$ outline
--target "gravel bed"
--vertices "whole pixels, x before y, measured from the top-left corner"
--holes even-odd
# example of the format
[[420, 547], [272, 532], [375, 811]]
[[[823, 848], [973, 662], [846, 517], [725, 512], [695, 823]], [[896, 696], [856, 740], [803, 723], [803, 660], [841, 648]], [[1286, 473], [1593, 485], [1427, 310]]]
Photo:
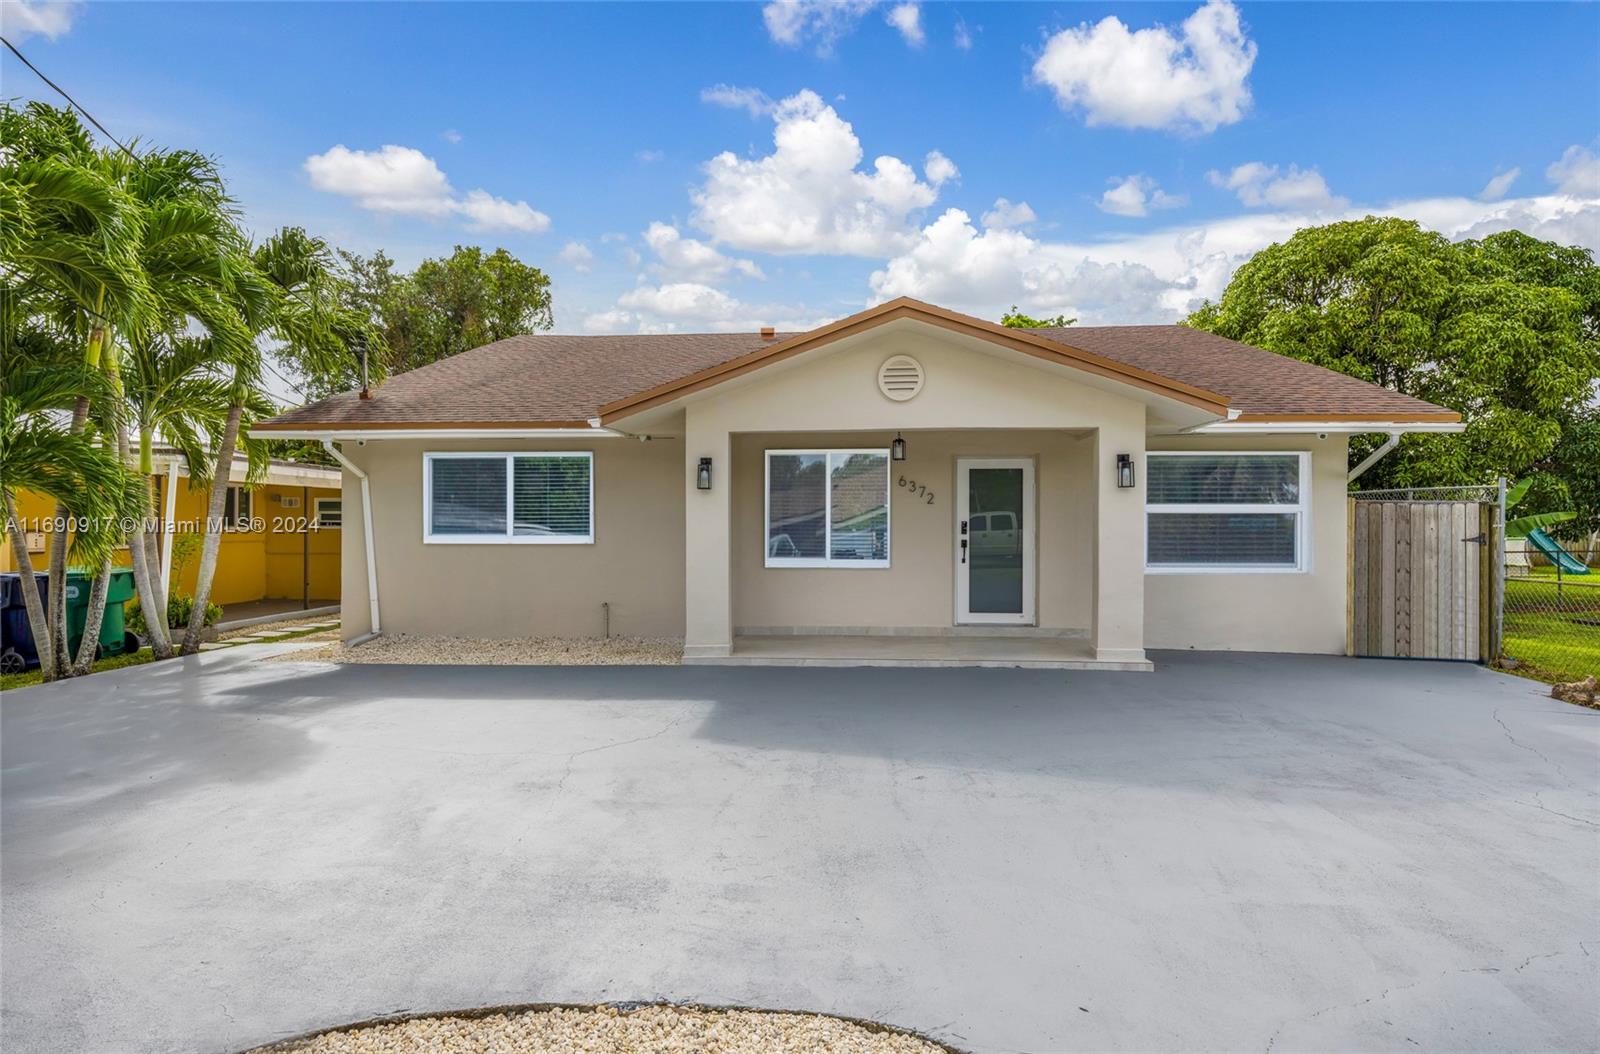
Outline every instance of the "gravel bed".
[[261, 1048], [246, 1054], [530, 1054], [882, 1054], [946, 1054], [949, 1048], [882, 1026], [811, 1014], [654, 1005], [630, 1009], [603, 1006], [588, 1008], [549, 1008], [415, 1018], [330, 1032]]
[[353, 648], [340, 642], [313, 649], [298, 649], [272, 658], [277, 661], [320, 661], [354, 664], [461, 665], [676, 665], [681, 664], [682, 640], [626, 637], [598, 638], [522, 638], [509, 640], [399, 635], [383, 635]]

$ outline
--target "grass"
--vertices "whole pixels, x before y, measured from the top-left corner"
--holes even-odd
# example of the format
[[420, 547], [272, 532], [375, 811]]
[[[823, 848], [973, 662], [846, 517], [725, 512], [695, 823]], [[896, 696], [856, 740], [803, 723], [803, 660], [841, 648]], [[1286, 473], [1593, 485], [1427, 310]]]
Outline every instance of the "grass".
[[[154, 660], [154, 655], [150, 648], [142, 648], [136, 652], [106, 657], [92, 664], [92, 672], [99, 672], [146, 664]], [[0, 674], [0, 692], [39, 684], [42, 680], [41, 670], [36, 668], [13, 674]]]
[[1560, 586], [1550, 569], [1538, 568], [1533, 576], [1509, 578], [1506, 584], [1502, 654], [1520, 664], [1516, 671], [1546, 682], [1573, 681], [1600, 671], [1600, 575], [1561, 577]]
[[[153, 652], [147, 647], [136, 652], [108, 657], [94, 662], [91, 672], [99, 672], [146, 664], [155, 660]], [[0, 674], [0, 691], [7, 691], [42, 683], [41, 671], [37, 668], [14, 674]], [[326, 628], [305, 627], [284, 633], [268, 643], [275, 643], [326, 632]], [[258, 641], [222, 641], [225, 646], [244, 646]], [[271, 629], [265, 626], [260, 629]]]

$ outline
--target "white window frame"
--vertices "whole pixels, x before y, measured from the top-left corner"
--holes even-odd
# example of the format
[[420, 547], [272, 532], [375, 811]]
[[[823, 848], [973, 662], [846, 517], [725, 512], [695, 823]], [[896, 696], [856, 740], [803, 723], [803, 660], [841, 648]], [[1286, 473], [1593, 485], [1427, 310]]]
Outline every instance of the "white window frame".
[[[802, 449], [771, 449], [764, 452], [764, 489], [762, 550], [765, 568], [778, 568], [886, 569], [891, 566], [892, 549], [892, 488], [889, 482], [892, 459], [888, 448], [806, 448]], [[885, 524], [886, 558], [879, 560], [853, 560], [832, 558], [832, 511], [831, 480], [833, 455], [853, 456], [859, 454], [883, 456], [886, 464], [885, 483]], [[826, 555], [822, 557], [774, 557], [770, 555], [771, 481], [771, 459], [775, 456], [821, 456], [824, 460], [824, 538]]]
[[[424, 451], [422, 462], [423, 488], [422, 527], [424, 544], [467, 545], [498, 544], [525, 545], [593, 545], [596, 537], [595, 472], [593, 451], [550, 451], [521, 450], [517, 451]], [[514, 535], [514, 459], [520, 457], [563, 458], [585, 459], [589, 462], [588, 492], [589, 529], [586, 535]], [[432, 489], [432, 464], [434, 460], [455, 459], [491, 459], [498, 457], [506, 460], [506, 526], [504, 534], [433, 534], [431, 529]]]
[[[1146, 452], [1146, 478], [1150, 478], [1150, 462], [1157, 458], [1174, 457], [1206, 457], [1217, 458], [1262, 456], [1298, 458], [1298, 503], [1211, 503], [1199, 504], [1177, 503], [1146, 503], [1145, 570], [1147, 574], [1305, 574], [1311, 570], [1311, 461], [1309, 452], [1286, 450], [1152, 450]], [[1163, 513], [1170, 514], [1251, 514], [1296, 515], [1295, 546], [1295, 563], [1291, 565], [1231, 564], [1153, 564], [1149, 562], [1149, 518]]]
[[252, 532], [253, 514], [253, 489], [247, 484], [228, 483], [227, 488], [233, 497], [234, 514], [231, 520], [228, 518], [226, 500], [224, 505], [223, 522], [224, 531], [235, 533], [248, 533]]
[[[313, 499], [313, 522], [319, 530], [337, 530], [342, 529], [342, 498], [333, 498], [319, 497]], [[334, 503], [340, 505], [339, 523], [329, 524], [323, 521], [323, 509], [325, 504]]]

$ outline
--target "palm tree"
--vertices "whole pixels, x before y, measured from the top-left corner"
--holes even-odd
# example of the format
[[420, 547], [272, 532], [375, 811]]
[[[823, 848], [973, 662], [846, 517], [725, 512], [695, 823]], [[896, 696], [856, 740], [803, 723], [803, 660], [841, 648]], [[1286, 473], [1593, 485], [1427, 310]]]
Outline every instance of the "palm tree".
[[[120, 183], [142, 209], [143, 220], [138, 259], [148, 285], [152, 310], [132, 320], [123, 330], [129, 353], [129, 369], [123, 372], [135, 388], [126, 392], [140, 430], [140, 469], [149, 479], [153, 438], [158, 428], [172, 431], [188, 456], [191, 469], [204, 464], [199, 433], [218, 435], [224, 418], [218, 411], [226, 403], [214, 370], [229, 357], [217, 350], [246, 346], [251, 338], [232, 294], [244, 270], [241, 264], [246, 243], [236, 227], [234, 209], [213, 161], [190, 151], [149, 152], [133, 160], [119, 156], [115, 166]], [[166, 620], [167, 600], [156, 572], [155, 532], [147, 529], [129, 534], [130, 558], [154, 653], [161, 658], [173, 653]], [[132, 456], [126, 430], [119, 430], [115, 439], [124, 459]], [[190, 340], [176, 335], [192, 328], [197, 323], [206, 337]], [[183, 349], [164, 356], [156, 348]]]
[[[0, 272], [11, 298], [7, 309], [6, 340], [14, 340], [26, 318], [42, 323], [47, 317], [54, 339], [79, 345], [83, 368], [71, 374], [82, 382], [98, 369], [112, 319], [142, 320], [149, 304], [144, 274], [135, 253], [142, 233], [142, 211], [120, 185], [114, 168], [72, 113], [35, 103], [22, 108], [0, 103], [0, 140], [7, 148], [0, 160], [0, 200], [7, 218], [0, 241]], [[68, 530], [52, 531], [46, 636], [38, 639], [40, 651], [50, 651], [52, 675], [68, 673], [65, 609]], [[85, 384], [72, 399], [68, 436], [82, 437], [88, 422], [91, 388]], [[64, 522], [70, 514], [71, 502], [57, 501], [57, 519]]]
[[[138, 430], [137, 466], [142, 478], [149, 482], [154, 472], [153, 445], [157, 433], [182, 452], [189, 466], [199, 466], [201, 478], [209, 461], [207, 436], [222, 435], [230, 400], [230, 386], [214, 369], [215, 352], [205, 338], [157, 334], [131, 340], [122, 374], [131, 425]], [[167, 601], [157, 569], [156, 531], [151, 518], [146, 517], [147, 528], [130, 536], [130, 550], [137, 586], [154, 653], [161, 659], [172, 654], [172, 634], [167, 622]], [[120, 439], [124, 460], [134, 462], [125, 430]]]
[[[64, 425], [64, 412], [86, 393], [112, 402], [104, 374], [84, 367], [69, 340], [30, 320], [14, 288], [0, 286], [0, 323], [7, 349], [0, 365], [0, 463], [5, 465], [3, 485], [7, 531], [22, 579], [24, 601], [45, 681], [72, 672], [61, 657], [66, 653], [65, 628], [61, 627], [59, 647], [54, 646], [46, 608], [33, 585], [35, 571], [25, 538], [26, 526], [18, 518], [15, 494], [21, 488], [54, 497], [77, 526], [71, 533], [71, 555], [80, 562], [105, 567], [118, 541], [120, 520], [137, 506], [140, 484], [108, 447]], [[92, 619], [78, 653], [92, 663], [98, 632], [98, 619]], [[55, 533], [65, 539], [69, 532], [59, 528]], [[104, 605], [104, 586], [100, 587], [100, 607]]]
[[212, 487], [191, 618], [182, 649], [186, 654], [198, 651], [219, 549], [227, 479], [237, 445], [242, 441], [254, 449], [265, 449], [249, 440], [248, 428], [251, 420], [271, 414], [276, 409], [258, 393], [262, 360], [258, 338], [269, 338], [311, 349], [322, 355], [349, 354], [339, 335], [352, 327], [349, 313], [341, 308], [333, 255], [325, 243], [296, 228], [284, 228], [250, 253], [248, 271], [235, 286], [239, 315], [249, 326], [254, 339], [220, 350], [232, 364], [229, 407], [212, 467]]

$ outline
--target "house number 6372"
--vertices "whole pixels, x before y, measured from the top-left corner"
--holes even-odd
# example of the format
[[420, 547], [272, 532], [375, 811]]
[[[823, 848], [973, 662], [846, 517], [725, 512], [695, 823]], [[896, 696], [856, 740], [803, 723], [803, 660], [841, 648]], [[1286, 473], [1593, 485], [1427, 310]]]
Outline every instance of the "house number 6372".
[[925, 484], [920, 484], [902, 475], [898, 479], [898, 486], [909, 491], [917, 498], [924, 498], [927, 505], [934, 505], [934, 492], [930, 491]]

